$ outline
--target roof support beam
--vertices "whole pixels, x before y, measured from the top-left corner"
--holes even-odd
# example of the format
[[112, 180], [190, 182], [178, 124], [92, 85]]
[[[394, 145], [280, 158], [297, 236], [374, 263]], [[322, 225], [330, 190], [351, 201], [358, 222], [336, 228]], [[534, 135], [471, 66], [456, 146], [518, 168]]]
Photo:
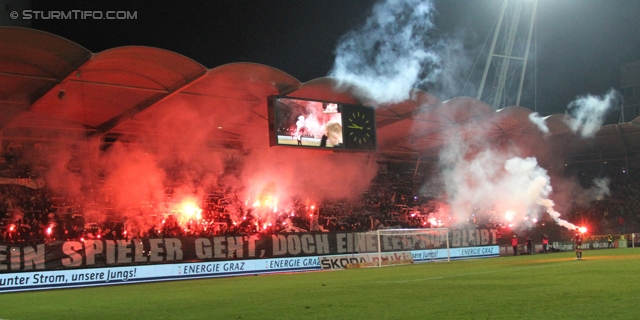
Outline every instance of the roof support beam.
[[98, 135], [102, 135], [109, 132], [120, 124], [128, 120], [157, 103], [159, 103], [168, 99], [203, 78], [208, 74], [208, 70], [202, 70], [187, 78], [170, 88], [165, 92], [160, 92], [148, 99], [116, 116], [97, 126], [95, 133], [91, 134], [91, 136]]
[[[430, 155], [431, 155], [436, 151], [442, 148], [444, 144], [448, 142], [448, 140], [435, 139], [429, 138], [430, 135], [436, 133], [441, 132], [439, 131], [427, 135], [418, 137], [415, 136], [412, 138], [433, 140], [442, 142], [441, 144], [418, 151], [411, 152], [411, 153], [419, 155], [423, 160]], [[495, 134], [486, 136], [484, 140], [494, 139], [503, 135], [504, 134], [495, 132]], [[402, 153], [403, 151], [392, 150], [390, 151], [384, 151], [383, 153], [393, 154], [397, 152]], [[411, 139], [411, 137], [407, 137], [406, 139]], [[408, 149], [403, 147], [401, 148]], [[450, 126], [453, 127], [455, 126]]]
[[90, 53], [71, 63], [67, 69], [59, 73], [59, 77], [49, 77], [17, 73], [5, 72], [0, 73], [0, 75], [12, 77], [29, 78], [31, 79], [44, 80], [49, 82], [30, 94], [24, 106], [18, 106], [13, 109], [11, 113], [4, 114], [4, 119], [0, 119], [0, 130], [6, 127], [14, 119], [24, 112], [28, 111], [49, 92], [70, 75], [92, 58]]
[[403, 120], [409, 118], [415, 114], [416, 114], [415, 110], [413, 111], [402, 114], [400, 114], [395, 117], [389, 118], [381, 121], [376, 124], [376, 126], [378, 129], [392, 124]]
[[71, 64], [69, 68], [63, 72], [59, 73], [63, 76], [50, 81], [54, 82], [45, 86], [31, 95], [30, 104], [29, 109], [45, 96], [45, 95], [59, 84], [63, 82], [63, 80], [67, 78], [88, 62], [90, 62], [93, 57], [94, 56], [90, 53], [85, 56]]
[[79, 82], [83, 84], [97, 85], [101, 86], [112, 87], [130, 89], [144, 91], [159, 93], [168, 93], [168, 90], [164, 89], [159, 89], [142, 87], [126, 85], [107, 83], [91, 81], [87, 81], [76, 79], [70, 79], [67, 81], [72, 82]]
[[55, 82], [59, 82], [59, 79], [52, 77], [39, 76], [26, 74], [7, 72], [0, 72], [0, 76], [6, 76], [17, 77], [33, 79], [40, 80], [50, 81]]
[[429, 130], [429, 131], [411, 135], [385, 143], [382, 147], [384, 148], [389, 146], [396, 145], [401, 142], [411, 139], [421, 139], [426, 138], [434, 134], [442, 133], [443, 132], [454, 128], [461, 127], [473, 122], [477, 122], [490, 117], [493, 113], [485, 114], [480, 116], [471, 118], [459, 123], [452, 122], [448, 124], [442, 124], [442, 127], [437, 128], [433, 130]]

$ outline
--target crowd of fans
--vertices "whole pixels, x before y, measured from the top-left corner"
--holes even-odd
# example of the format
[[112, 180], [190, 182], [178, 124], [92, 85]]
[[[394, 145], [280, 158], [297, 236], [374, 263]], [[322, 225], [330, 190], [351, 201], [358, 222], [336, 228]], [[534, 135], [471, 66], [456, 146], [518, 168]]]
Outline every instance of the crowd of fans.
[[[186, 219], [177, 212], [171, 212], [173, 191], [170, 187], [166, 191], [167, 203], [155, 207], [148, 205], [128, 209], [128, 215], [110, 208], [108, 200], [99, 207], [90, 208], [82, 201], [56, 193], [45, 185], [37, 182], [41, 177], [28, 166], [21, 166], [14, 153], [5, 151], [0, 161], [0, 178], [6, 179], [0, 186], [0, 243], [39, 243], [58, 240], [105, 239], [119, 239], [143, 237], [240, 235], [258, 233], [349, 231], [365, 231], [383, 228], [415, 228], [448, 227], [452, 218], [442, 214], [438, 197], [442, 195], [442, 187], [437, 185], [425, 190], [425, 180], [410, 167], [400, 165], [380, 164], [380, 170], [368, 188], [356, 199], [312, 203], [307, 199], [291, 199], [290, 204], [276, 212], [271, 210], [266, 218], [264, 210], [238, 198], [242, 191], [222, 185], [215, 186], [200, 200], [197, 214]], [[592, 220], [592, 232], [608, 233], [631, 232], [637, 229], [640, 218], [640, 174], [623, 172], [606, 173], [611, 180], [609, 196], [591, 201], [586, 205], [576, 205], [565, 217], [569, 220]], [[501, 227], [488, 215], [482, 215], [485, 220], [479, 221], [473, 217], [465, 223], [475, 227]], [[579, 179], [586, 184], [596, 176], [584, 174]], [[93, 219], [94, 215], [86, 214], [91, 211], [102, 211], [100, 221]], [[109, 196], [97, 196], [106, 200]]]
[[[167, 202], [156, 208], [150, 205], [142, 205], [138, 208], [129, 208], [127, 214], [113, 210], [108, 202], [101, 203], [103, 214], [101, 221], [94, 221], [87, 212], [99, 210], [86, 204], [86, 199], [71, 199], [50, 189], [45, 185], [35, 188], [31, 182], [40, 178], [28, 172], [28, 168], [17, 166], [11, 159], [0, 162], [1, 177], [23, 180], [0, 185], [0, 243], [39, 243], [58, 240], [105, 239], [119, 239], [140, 237], [233, 235], [257, 233], [303, 232], [316, 231], [321, 232], [345, 230], [352, 231], [365, 231], [388, 227], [416, 228], [437, 226], [436, 221], [428, 221], [429, 210], [434, 209], [433, 201], [428, 201], [415, 195], [419, 186], [411, 179], [411, 175], [385, 170], [381, 171], [362, 195], [356, 199], [312, 203], [307, 199], [294, 199], [278, 212], [268, 212], [269, 219], [263, 215], [272, 208], [260, 208], [239, 198], [241, 191], [220, 185], [213, 188], [198, 203], [201, 212], [185, 220], [179, 212], [172, 212], [174, 189], [166, 188]], [[99, 195], [97, 199], [109, 199], [109, 195]], [[102, 192], [109, 193], [105, 188], [97, 188]], [[137, 216], [141, 219], [131, 218]]]
[[619, 169], [599, 173], [587, 172], [582, 172], [579, 176], [580, 183], [585, 190], [593, 186], [594, 180], [604, 177], [608, 178], [608, 193], [602, 195], [590, 200], [588, 204], [580, 203], [576, 203], [570, 217], [576, 221], [592, 221], [592, 230], [600, 234], [612, 233], [613, 234], [633, 232], [639, 230], [640, 216], [640, 174], [637, 170]]
[[[187, 220], [182, 219], [180, 212], [172, 212], [172, 190], [167, 190], [167, 203], [162, 205], [160, 210], [143, 205], [134, 214], [122, 215], [105, 205], [104, 212], [111, 217], [99, 222], [92, 221], [89, 215], [82, 214], [90, 209], [80, 201], [76, 202], [50, 190], [46, 186], [37, 189], [15, 184], [0, 185], [0, 243], [38, 243], [57, 240], [104, 239], [119, 239], [136, 237], [189, 236], [207, 236], [289, 232], [328, 231], [364, 231], [387, 227], [433, 227], [427, 220], [427, 205], [414, 196], [414, 189], [402, 187], [404, 179], [398, 174], [386, 172], [378, 175], [368, 190], [358, 199], [328, 201], [318, 204], [310, 204], [308, 200], [292, 199], [290, 204], [278, 212], [271, 212], [271, 208], [262, 208], [243, 202], [238, 195], [240, 191], [219, 186], [211, 190], [200, 202], [201, 212]], [[143, 225], [130, 218], [136, 214], [142, 217]], [[270, 218], [264, 218], [264, 211], [268, 211]]]

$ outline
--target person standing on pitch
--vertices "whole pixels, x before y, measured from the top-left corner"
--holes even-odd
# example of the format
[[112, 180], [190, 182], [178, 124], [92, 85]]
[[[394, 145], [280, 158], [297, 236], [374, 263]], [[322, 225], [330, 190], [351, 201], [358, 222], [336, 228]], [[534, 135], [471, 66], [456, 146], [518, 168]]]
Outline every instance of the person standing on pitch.
[[608, 248], [613, 248], [613, 239], [610, 233], [607, 236]]
[[548, 252], [548, 248], [549, 240], [547, 235], [545, 233], [542, 238], [543, 250], [543, 251], [546, 255]]
[[578, 228], [576, 228], [574, 238], [575, 249], [576, 255], [576, 260], [581, 260], [582, 258], [582, 252], [581, 247], [583, 239], [583, 238], [582, 234]]
[[513, 251], [515, 257], [517, 255], [518, 239], [516, 235], [514, 234], [511, 240]]
[[529, 255], [533, 254], [532, 253], [532, 240], [527, 234], [525, 242], [527, 253]]

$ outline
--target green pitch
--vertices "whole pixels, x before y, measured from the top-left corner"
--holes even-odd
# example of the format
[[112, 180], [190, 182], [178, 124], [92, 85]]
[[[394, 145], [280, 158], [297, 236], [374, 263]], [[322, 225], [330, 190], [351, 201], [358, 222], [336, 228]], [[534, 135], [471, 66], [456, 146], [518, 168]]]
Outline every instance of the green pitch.
[[637, 295], [640, 285], [640, 249], [633, 249], [585, 250], [583, 260], [577, 262], [573, 252], [420, 264], [393, 267], [197, 280], [18, 293], [0, 294], [0, 319], [287, 319], [638, 319]]

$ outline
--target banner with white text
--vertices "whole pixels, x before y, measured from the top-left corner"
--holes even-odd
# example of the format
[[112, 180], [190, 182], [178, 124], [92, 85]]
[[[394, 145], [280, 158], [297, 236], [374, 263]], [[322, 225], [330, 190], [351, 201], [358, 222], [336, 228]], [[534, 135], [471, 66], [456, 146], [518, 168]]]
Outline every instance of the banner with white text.
[[[379, 246], [382, 252], [393, 252], [417, 250], [434, 250], [445, 246], [447, 240], [444, 233], [394, 235], [382, 236], [379, 245], [377, 235], [373, 233], [341, 232], [329, 233], [293, 233], [273, 235], [227, 236], [204, 238], [188, 238], [184, 237], [166, 238], [149, 238], [129, 240], [110, 240], [60, 241], [43, 244], [28, 245], [18, 244], [0, 244], [0, 274], [5, 273], [38, 270], [50, 270], [144, 265], [201, 261], [219, 261], [331, 255], [365, 253], [376, 253]], [[497, 244], [496, 231], [492, 229], [472, 229], [468, 230], [452, 230], [449, 242], [452, 247], [489, 246]]]

